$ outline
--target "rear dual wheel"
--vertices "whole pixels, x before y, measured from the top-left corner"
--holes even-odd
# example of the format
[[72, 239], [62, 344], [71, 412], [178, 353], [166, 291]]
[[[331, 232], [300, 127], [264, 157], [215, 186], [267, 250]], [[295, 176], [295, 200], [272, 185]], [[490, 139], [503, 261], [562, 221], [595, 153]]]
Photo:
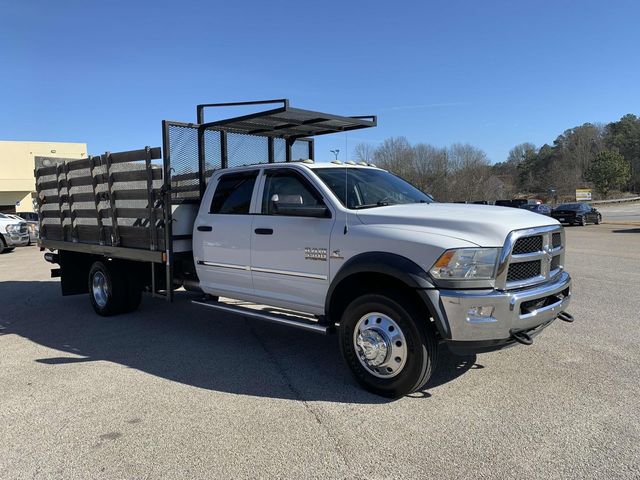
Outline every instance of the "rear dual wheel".
[[411, 301], [400, 295], [367, 294], [354, 299], [345, 310], [340, 323], [339, 340], [343, 356], [357, 381], [366, 389], [378, 395], [393, 398], [400, 397], [420, 389], [429, 379], [436, 363], [438, 346], [433, 330], [428, 327], [427, 319]]
[[110, 316], [130, 312], [138, 308], [141, 300], [142, 289], [136, 279], [135, 275], [127, 274], [124, 266], [111, 262], [96, 261], [91, 267], [88, 279], [88, 286], [90, 301], [95, 312], [102, 316]]

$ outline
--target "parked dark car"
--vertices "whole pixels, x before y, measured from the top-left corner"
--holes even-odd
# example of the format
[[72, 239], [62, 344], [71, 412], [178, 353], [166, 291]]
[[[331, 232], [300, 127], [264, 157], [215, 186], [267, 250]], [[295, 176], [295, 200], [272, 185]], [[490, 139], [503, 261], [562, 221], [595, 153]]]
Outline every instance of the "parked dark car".
[[602, 218], [601, 214], [597, 210], [586, 203], [569, 203], [567, 204], [561, 204], [553, 210], [551, 216], [556, 219], [561, 223], [565, 224], [580, 225], [584, 226], [588, 223], [593, 223], [597, 224], [601, 223]]
[[515, 208], [519, 208], [523, 206], [524, 205], [526, 205], [530, 202], [526, 199], [513, 199], [511, 202], [511, 206]]
[[502, 206], [506, 207], [519, 208], [520, 206], [528, 204], [528, 200], [526, 199], [513, 199], [511, 200], [496, 200], [494, 204], [496, 206]]
[[537, 213], [548, 216], [551, 216], [552, 210], [551, 206], [544, 204], [528, 204], [520, 206], [520, 208], [528, 210]]

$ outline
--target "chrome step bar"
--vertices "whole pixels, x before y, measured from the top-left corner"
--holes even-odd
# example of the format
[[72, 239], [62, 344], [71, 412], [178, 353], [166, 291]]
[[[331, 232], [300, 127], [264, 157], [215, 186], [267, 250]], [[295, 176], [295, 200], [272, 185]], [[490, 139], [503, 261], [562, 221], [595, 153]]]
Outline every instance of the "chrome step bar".
[[300, 329], [312, 332], [326, 335], [331, 332], [331, 327], [319, 324], [304, 318], [291, 315], [281, 315], [260, 311], [245, 307], [227, 304], [220, 302], [209, 302], [196, 300], [192, 300], [191, 303], [196, 305], [243, 316]]

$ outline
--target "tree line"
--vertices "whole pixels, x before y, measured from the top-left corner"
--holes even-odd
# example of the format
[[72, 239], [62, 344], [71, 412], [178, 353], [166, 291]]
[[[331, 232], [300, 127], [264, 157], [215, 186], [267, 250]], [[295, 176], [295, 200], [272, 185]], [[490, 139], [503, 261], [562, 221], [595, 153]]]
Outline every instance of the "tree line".
[[394, 172], [441, 201], [488, 201], [524, 196], [548, 199], [554, 195], [561, 199], [569, 199], [574, 196], [576, 188], [594, 188], [600, 197], [606, 197], [615, 191], [640, 193], [640, 118], [629, 113], [619, 120], [605, 125], [587, 123], [567, 130], [557, 137], [552, 145], [546, 144], [538, 148], [530, 143], [517, 144], [509, 153], [505, 161], [492, 164], [482, 150], [469, 144], [454, 144], [448, 147], [438, 147], [423, 143], [411, 145], [405, 137], [390, 137], [376, 147], [362, 143], [355, 147], [354, 154], [357, 160], [371, 163]]

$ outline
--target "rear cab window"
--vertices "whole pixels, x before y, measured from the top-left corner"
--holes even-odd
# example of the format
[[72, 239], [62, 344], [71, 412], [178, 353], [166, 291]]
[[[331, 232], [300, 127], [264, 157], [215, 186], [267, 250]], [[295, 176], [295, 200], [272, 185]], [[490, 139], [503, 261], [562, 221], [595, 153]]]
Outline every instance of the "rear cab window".
[[211, 202], [209, 213], [214, 214], [249, 214], [253, 192], [258, 174], [258, 170], [243, 172], [238, 172], [222, 175], [219, 180]]

